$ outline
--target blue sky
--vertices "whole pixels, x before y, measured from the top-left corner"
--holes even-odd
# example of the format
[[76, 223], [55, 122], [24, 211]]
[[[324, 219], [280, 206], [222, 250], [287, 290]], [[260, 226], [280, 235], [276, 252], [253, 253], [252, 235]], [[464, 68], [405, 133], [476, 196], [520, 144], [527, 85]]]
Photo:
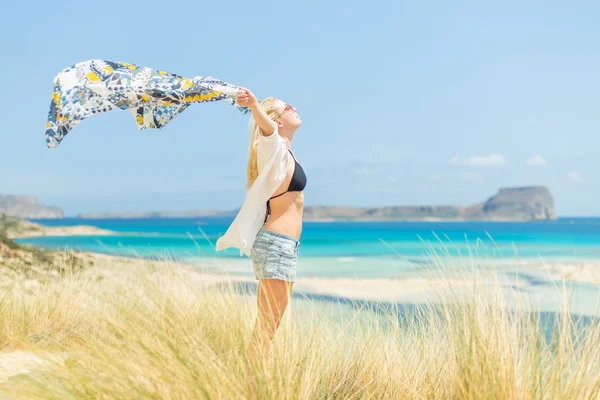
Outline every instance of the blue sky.
[[295, 106], [304, 121], [292, 146], [309, 179], [305, 193], [306, 205], [380, 206], [424, 204], [467, 204], [483, 201], [502, 187], [546, 184], [553, 193], [559, 215], [600, 215], [600, 134], [600, 52], [600, 2], [517, 1], [489, 2], [463, 1], [425, 1], [265, 2], [247, 1], [207, 2], [185, 0], [176, 2], [10, 2], [5, 8], [0, 34], [4, 60], [0, 65], [4, 122], [0, 135], [0, 194], [33, 194], [47, 204], [62, 207], [69, 216], [82, 212], [231, 209], [243, 203], [248, 143], [248, 119], [225, 102], [192, 106], [162, 130], [138, 131], [130, 113], [117, 110], [82, 121], [56, 149], [45, 148], [44, 129], [55, 74], [73, 63], [89, 59], [130, 62], [190, 77], [210, 75], [252, 89], [259, 98], [274, 95]]

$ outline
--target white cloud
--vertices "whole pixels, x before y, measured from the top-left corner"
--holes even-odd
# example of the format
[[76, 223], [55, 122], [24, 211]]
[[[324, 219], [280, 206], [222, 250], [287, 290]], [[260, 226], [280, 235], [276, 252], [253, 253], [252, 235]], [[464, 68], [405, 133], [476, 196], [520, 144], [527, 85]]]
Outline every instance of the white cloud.
[[527, 160], [527, 165], [532, 166], [545, 166], [547, 165], [547, 161], [540, 155], [538, 154], [531, 157]]
[[465, 160], [461, 160], [458, 156], [454, 156], [450, 159], [449, 164], [452, 165], [460, 165], [480, 167], [499, 167], [506, 166], [508, 163], [503, 154], [494, 153], [488, 155], [482, 156], [478, 155], [469, 157]]
[[482, 175], [480, 173], [476, 172], [465, 172], [460, 175], [461, 180], [465, 181], [465, 182], [477, 184], [482, 184], [484, 183], [484, 179]]
[[588, 175], [580, 173], [579, 171], [575, 170], [571, 170], [568, 175], [568, 178], [574, 182], [578, 183], [579, 184], [587, 184], [594, 183], [594, 180], [589, 177]]
[[577, 183], [582, 183], [583, 181], [583, 180], [580, 173], [578, 171], [572, 170], [568, 175], [569, 179]]

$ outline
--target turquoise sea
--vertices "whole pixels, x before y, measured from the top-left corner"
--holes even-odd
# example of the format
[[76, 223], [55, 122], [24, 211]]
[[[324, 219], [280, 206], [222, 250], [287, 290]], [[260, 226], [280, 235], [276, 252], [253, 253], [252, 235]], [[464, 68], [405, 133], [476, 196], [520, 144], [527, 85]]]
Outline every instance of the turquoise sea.
[[[304, 222], [297, 268], [297, 288], [307, 290], [305, 278], [411, 278], [429, 276], [432, 258], [440, 256], [444, 265], [468, 269], [474, 264], [498, 267], [509, 302], [517, 304], [514, 289], [519, 286], [518, 293], [525, 295], [537, 309], [544, 311], [559, 311], [563, 304], [563, 291], [569, 296], [572, 312], [584, 315], [597, 315], [600, 298], [600, 287], [590, 283], [567, 282], [564, 290], [559, 282], [549, 280], [549, 271], [538, 266], [543, 263], [600, 264], [600, 218], [561, 218], [555, 221], [523, 223], [471, 222]], [[216, 253], [213, 244], [227, 230], [232, 218], [142, 219], [70, 219], [33, 221], [49, 226], [90, 225], [118, 232], [110, 236], [74, 236], [19, 239], [18, 242], [46, 248], [70, 249], [129, 256], [172, 259], [191, 264], [198, 270], [250, 277], [254, 276], [251, 261], [246, 257], [241, 257], [235, 248]], [[428, 297], [426, 293], [394, 293], [404, 302], [422, 302]], [[336, 288], [333, 282], [325, 292], [336, 293]]]
[[[484, 259], [507, 263], [518, 261], [576, 263], [600, 261], [600, 218], [560, 218], [555, 221], [520, 223], [482, 222], [305, 222], [300, 242], [298, 276], [343, 276], [376, 277], [403, 276], [430, 260], [432, 252], [471, 259]], [[118, 232], [115, 236], [82, 236], [48, 237], [21, 239], [17, 242], [48, 248], [64, 248], [129, 256], [166, 257], [196, 264], [234, 266], [229, 270], [245, 275], [252, 274], [236, 249], [229, 249], [216, 253], [213, 244], [227, 230], [232, 218], [206, 218], [90, 219], [71, 218], [55, 220], [33, 220], [47, 226], [91, 225]]]

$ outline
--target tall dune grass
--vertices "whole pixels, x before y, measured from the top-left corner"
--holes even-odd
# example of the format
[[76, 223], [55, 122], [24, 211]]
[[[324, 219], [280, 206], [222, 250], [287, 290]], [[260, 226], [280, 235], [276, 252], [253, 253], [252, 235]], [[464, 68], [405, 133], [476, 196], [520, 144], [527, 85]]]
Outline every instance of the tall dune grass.
[[[368, 308], [294, 298], [277, 333], [270, 361], [257, 375], [257, 399], [587, 399], [600, 397], [600, 324], [589, 320], [584, 327], [565, 309], [551, 327], [550, 335], [543, 333], [541, 315], [525, 311], [526, 306], [509, 309], [497, 280], [476, 270], [469, 272], [478, 277], [470, 288], [459, 293], [443, 283], [438, 290], [443, 302], [407, 308], [382, 303]], [[245, 353], [256, 314], [255, 298], [232, 284], [209, 286], [181, 267], [150, 262], [99, 281], [83, 272], [43, 283], [35, 289], [4, 291], [0, 297], [0, 344], [6, 352], [19, 349], [34, 353], [45, 363], [33, 372], [11, 377], [0, 385], [2, 395], [28, 399], [240, 399], [249, 398]]]

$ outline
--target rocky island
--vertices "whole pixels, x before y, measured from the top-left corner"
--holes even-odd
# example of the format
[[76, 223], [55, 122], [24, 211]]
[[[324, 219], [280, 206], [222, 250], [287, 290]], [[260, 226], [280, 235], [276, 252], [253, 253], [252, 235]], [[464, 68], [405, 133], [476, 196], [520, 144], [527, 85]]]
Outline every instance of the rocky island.
[[519, 187], [500, 189], [498, 193], [481, 203], [466, 206], [452, 205], [396, 206], [391, 207], [369, 208], [339, 207], [306, 207], [304, 216], [306, 220], [318, 221], [322, 220], [347, 221], [525, 221], [552, 220], [556, 219], [553, 197], [546, 187]]

